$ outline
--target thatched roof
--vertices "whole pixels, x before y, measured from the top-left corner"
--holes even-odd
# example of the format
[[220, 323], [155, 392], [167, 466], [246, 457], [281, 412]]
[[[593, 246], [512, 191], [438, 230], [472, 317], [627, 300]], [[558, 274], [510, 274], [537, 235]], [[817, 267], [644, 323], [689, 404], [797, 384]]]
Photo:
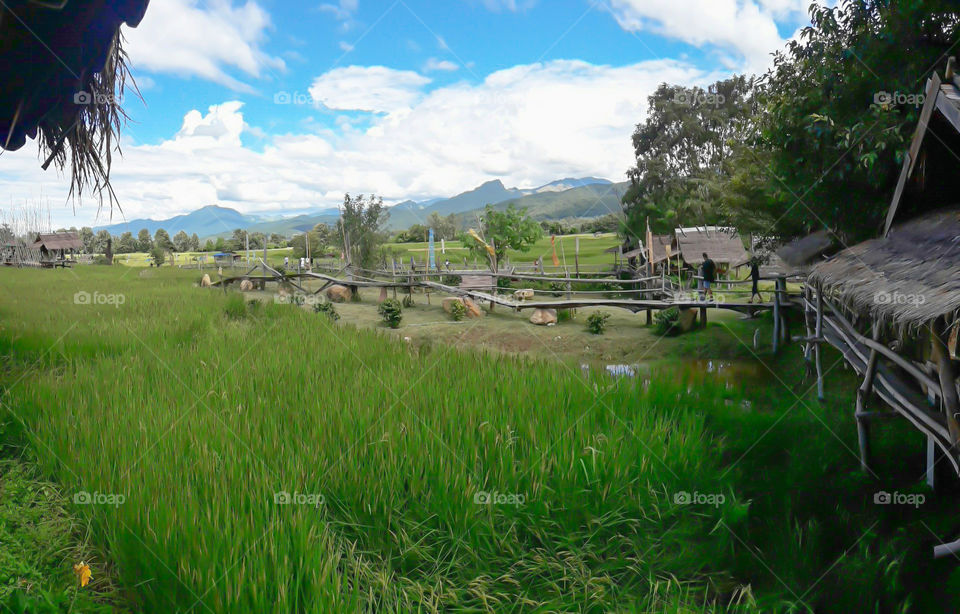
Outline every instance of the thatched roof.
[[0, 3], [0, 121], [0, 149], [20, 149], [28, 138], [37, 140], [44, 158], [43, 169], [53, 162], [61, 169], [70, 161], [72, 179], [71, 194], [79, 194], [88, 184], [97, 192], [107, 187], [113, 142], [125, 116], [119, 104], [128, 74], [119, 29], [122, 22], [136, 27], [146, 11], [148, 0], [64, 0], [56, 2], [35, 0], [6, 0]]
[[708, 257], [718, 264], [734, 265], [745, 260], [748, 256], [737, 229], [712, 226], [705, 227], [677, 228], [675, 234], [678, 249], [685, 263], [692, 266], [697, 266], [703, 262], [702, 254], [706, 253]]
[[38, 234], [36, 239], [30, 247], [35, 249], [42, 248], [49, 250], [59, 250], [82, 249], [83, 243], [77, 233], [71, 232], [62, 232], [60, 233], [42, 233]]
[[806, 266], [836, 250], [838, 244], [833, 234], [824, 229], [794, 240], [782, 246], [776, 251], [776, 255], [789, 266], [797, 268]]
[[939, 317], [955, 318], [960, 310], [960, 207], [928, 214], [892, 228], [887, 236], [867, 241], [845, 249], [829, 260], [816, 266], [808, 277], [811, 283], [822, 285], [825, 291], [833, 295], [848, 309], [902, 327], [916, 327], [927, 324]]
[[[947, 165], [945, 169], [951, 176], [947, 181], [949, 195], [955, 193], [952, 177], [955, 167], [957, 136], [960, 130], [960, 76], [953, 72], [954, 59], [951, 58], [943, 81], [935, 71], [926, 84], [924, 103], [910, 146], [904, 157], [898, 182], [886, 218], [884, 234], [888, 233], [894, 223], [900, 221], [905, 217], [903, 213], [902, 200], [906, 193], [910, 191], [909, 181], [915, 178], [918, 163], [923, 157], [922, 149], [932, 145], [934, 149], [941, 149], [939, 156], [945, 160]], [[926, 200], [933, 198], [932, 190], [927, 190]], [[932, 132], [933, 139], [926, 139], [927, 135]], [[938, 127], [942, 127], [943, 132], [938, 136]], [[924, 174], [932, 174], [928, 168]], [[951, 200], [941, 204], [952, 204]]]

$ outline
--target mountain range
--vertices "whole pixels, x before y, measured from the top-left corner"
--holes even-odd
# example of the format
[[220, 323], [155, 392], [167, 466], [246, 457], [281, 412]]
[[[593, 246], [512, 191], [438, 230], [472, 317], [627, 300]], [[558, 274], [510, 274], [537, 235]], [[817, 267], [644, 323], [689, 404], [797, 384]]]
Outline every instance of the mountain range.
[[[619, 200], [626, 187], [625, 183], [614, 184], [606, 179], [588, 177], [561, 179], [533, 189], [506, 188], [501, 180], [493, 180], [455, 196], [418, 202], [404, 201], [389, 208], [388, 230], [399, 230], [408, 228], [414, 224], [423, 224], [431, 213], [443, 215], [455, 214], [461, 219], [472, 219], [487, 203], [504, 210], [511, 202], [520, 207], [526, 207], [533, 218], [539, 220], [556, 220], [574, 218], [592, 218], [620, 211]], [[95, 231], [106, 230], [115, 236], [128, 231], [135, 235], [144, 227], [152, 234], [162, 227], [172, 236], [181, 231], [204, 238], [231, 235], [234, 229], [241, 228], [250, 232], [275, 233], [288, 236], [304, 232], [320, 223], [334, 224], [339, 216], [337, 209], [325, 209], [283, 218], [241, 213], [233, 209], [216, 205], [209, 205], [189, 213], [162, 220], [140, 219], [94, 228]]]

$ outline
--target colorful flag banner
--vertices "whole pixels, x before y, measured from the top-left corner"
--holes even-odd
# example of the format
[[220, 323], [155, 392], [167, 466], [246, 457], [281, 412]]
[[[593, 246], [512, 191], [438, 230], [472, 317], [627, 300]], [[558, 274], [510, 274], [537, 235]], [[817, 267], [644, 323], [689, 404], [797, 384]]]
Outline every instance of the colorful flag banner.
[[429, 230], [428, 246], [429, 260], [428, 268], [431, 270], [435, 269], [435, 259], [434, 236], [434, 232], [431, 227]]

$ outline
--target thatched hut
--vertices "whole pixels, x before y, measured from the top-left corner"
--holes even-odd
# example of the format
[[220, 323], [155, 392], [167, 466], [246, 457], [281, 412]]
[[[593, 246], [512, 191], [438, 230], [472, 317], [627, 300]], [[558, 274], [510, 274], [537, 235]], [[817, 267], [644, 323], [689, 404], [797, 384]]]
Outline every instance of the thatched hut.
[[119, 105], [128, 73], [120, 35], [120, 24], [138, 25], [147, 8], [148, 0], [64, 0], [57, 2], [34, 0], [8, 0], [0, 3], [0, 122], [0, 148], [10, 150], [20, 149], [28, 138], [38, 140], [45, 170], [52, 162], [62, 169], [69, 160], [71, 171], [71, 194], [80, 194], [87, 185], [97, 192], [109, 187], [108, 180], [114, 140], [125, 116]]
[[71, 232], [60, 232], [58, 233], [38, 233], [34, 241], [29, 247], [33, 249], [39, 250], [41, 261], [62, 261], [74, 255], [83, 248], [83, 243], [77, 233]]
[[748, 260], [748, 255], [737, 229], [714, 226], [702, 226], [687, 228], [677, 228], [674, 233], [676, 246], [683, 263], [690, 268], [697, 268], [704, 260], [702, 254], [706, 253], [708, 257], [716, 263], [718, 270], [723, 271], [736, 268], [737, 264]]
[[817, 336], [837, 347], [865, 380], [858, 391], [857, 416], [863, 465], [867, 467], [869, 456], [868, 420], [875, 412], [864, 411], [871, 390], [877, 394], [899, 415], [906, 418], [928, 437], [928, 482], [932, 483], [938, 448], [960, 474], [960, 394], [957, 389], [956, 340], [960, 317], [960, 211], [954, 183], [960, 172], [960, 161], [952, 151], [960, 151], [960, 80], [952, 71], [952, 59], [943, 81], [935, 73], [927, 83], [925, 102], [880, 236], [845, 249], [813, 268], [808, 278], [808, 291], [816, 293]]

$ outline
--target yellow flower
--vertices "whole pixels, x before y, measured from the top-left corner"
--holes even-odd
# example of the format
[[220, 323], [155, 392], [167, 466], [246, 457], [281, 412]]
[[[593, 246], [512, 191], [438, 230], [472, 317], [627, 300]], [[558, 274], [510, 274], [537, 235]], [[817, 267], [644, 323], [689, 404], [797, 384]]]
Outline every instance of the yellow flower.
[[89, 582], [92, 576], [92, 573], [88, 564], [82, 561], [80, 563], [73, 566], [74, 571], [80, 582], [80, 587], [85, 587]]

